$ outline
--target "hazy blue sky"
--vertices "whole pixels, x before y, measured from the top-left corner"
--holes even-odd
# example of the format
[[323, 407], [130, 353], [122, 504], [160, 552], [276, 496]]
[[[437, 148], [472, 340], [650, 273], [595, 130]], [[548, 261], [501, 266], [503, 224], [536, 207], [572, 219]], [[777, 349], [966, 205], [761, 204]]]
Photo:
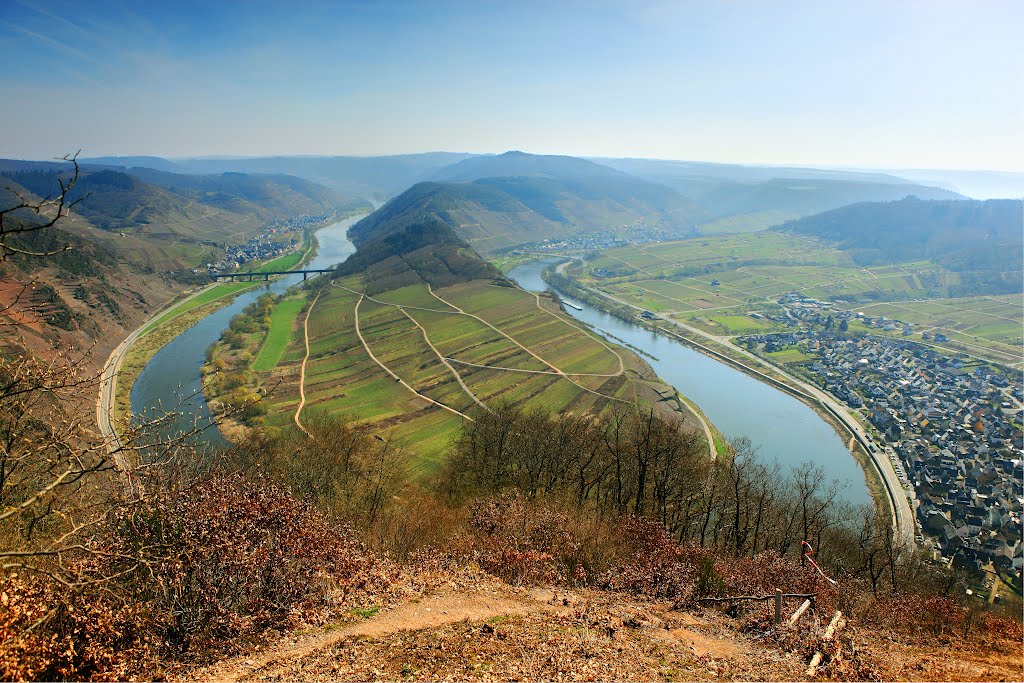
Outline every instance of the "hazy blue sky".
[[386, 154], [435, 150], [487, 152], [521, 149], [531, 152], [838, 166], [1024, 169], [1024, 59], [1021, 48], [1024, 2], [862, 0], [637, 2], [486, 1], [446, 2], [241, 2], [0, 0], [0, 157], [48, 158], [81, 148], [84, 154], [231, 155], [296, 154]]

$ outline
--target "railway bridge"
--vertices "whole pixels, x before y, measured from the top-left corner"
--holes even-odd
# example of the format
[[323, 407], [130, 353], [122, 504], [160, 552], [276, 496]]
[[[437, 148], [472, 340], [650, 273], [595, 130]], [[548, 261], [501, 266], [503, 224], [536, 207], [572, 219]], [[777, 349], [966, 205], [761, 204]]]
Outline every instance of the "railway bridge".
[[310, 269], [279, 271], [270, 271], [236, 272], [231, 273], [211, 272], [209, 274], [210, 278], [215, 282], [223, 279], [233, 281], [237, 279], [251, 281], [260, 279], [269, 280], [270, 276], [277, 275], [302, 274], [305, 281], [310, 274], [316, 274], [332, 272], [332, 268], [327, 269]]

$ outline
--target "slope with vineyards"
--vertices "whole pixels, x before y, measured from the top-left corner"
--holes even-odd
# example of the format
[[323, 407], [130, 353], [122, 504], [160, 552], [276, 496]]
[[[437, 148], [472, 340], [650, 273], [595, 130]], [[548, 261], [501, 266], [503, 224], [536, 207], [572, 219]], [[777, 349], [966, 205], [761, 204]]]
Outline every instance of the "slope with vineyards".
[[[292, 340], [274, 355], [277, 362], [267, 363], [268, 353], [259, 352], [249, 373], [259, 388], [273, 388], [265, 400], [268, 415], [259, 416], [261, 423], [273, 428], [302, 423], [302, 414], [321, 412], [342, 416], [403, 442], [416, 454], [415, 466], [429, 472], [438, 466], [462, 424], [503, 405], [552, 413], [591, 414], [636, 410], [645, 405], [696, 429], [698, 419], [636, 354], [603, 340], [564, 313], [556, 299], [523, 291], [486, 263], [440, 214], [421, 208], [422, 187], [416, 186], [349, 231], [359, 250], [331, 278], [276, 305], [289, 307], [290, 314], [272, 320], [266, 344], [275, 344], [285, 328]], [[220, 401], [230, 400], [212, 379], [207, 388]], [[238, 368], [238, 354], [223, 353], [223, 365]]]

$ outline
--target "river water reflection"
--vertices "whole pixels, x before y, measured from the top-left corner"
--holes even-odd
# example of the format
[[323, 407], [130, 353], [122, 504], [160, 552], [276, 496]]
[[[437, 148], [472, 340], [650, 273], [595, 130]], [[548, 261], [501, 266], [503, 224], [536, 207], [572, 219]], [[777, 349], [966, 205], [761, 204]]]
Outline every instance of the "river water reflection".
[[[622, 340], [652, 355], [657, 359], [645, 358], [661, 378], [698, 404], [709, 419], [729, 439], [745, 436], [750, 438], [762, 459], [780, 461], [784, 471], [808, 461], [820, 466], [842, 486], [841, 495], [848, 502], [858, 504], [871, 503], [862, 471], [837, 433], [809, 407], [788, 394], [759, 381], [732, 367], [698, 352], [678, 342], [612, 316], [591, 305], [568, 298], [583, 307], [578, 311], [567, 307], [567, 312], [602, 333]], [[513, 269], [507, 275], [524, 289], [539, 292], [549, 288], [541, 277], [541, 270], [555, 260], [526, 263]]]

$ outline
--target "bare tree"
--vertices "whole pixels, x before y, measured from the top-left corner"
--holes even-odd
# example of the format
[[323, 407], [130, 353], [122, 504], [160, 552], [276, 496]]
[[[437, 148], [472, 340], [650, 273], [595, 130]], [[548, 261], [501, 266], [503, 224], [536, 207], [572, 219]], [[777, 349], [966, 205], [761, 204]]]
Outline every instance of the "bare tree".
[[86, 194], [71, 200], [71, 191], [78, 181], [80, 173], [76, 151], [75, 155], [66, 155], [61, 160], [70, 162], [73, 166], [73, 171], [70, 177], [64, 178], [58, 173], [54, 175], [60, 191], [34, 202], [10, 187], [5, 188], [10, 192], [13, 199], [12, 204], [0, 209], [0, 262], [16, 254], [34, 257], [51, 256], [70, 249], [70, 245], [65, 245], [60, 249], [43, 252], [37, 252], [17, 246], [13, 238], [19, 235], [54, 227], [62, 218], [68, 216], [72, 207], [86, 198]]

